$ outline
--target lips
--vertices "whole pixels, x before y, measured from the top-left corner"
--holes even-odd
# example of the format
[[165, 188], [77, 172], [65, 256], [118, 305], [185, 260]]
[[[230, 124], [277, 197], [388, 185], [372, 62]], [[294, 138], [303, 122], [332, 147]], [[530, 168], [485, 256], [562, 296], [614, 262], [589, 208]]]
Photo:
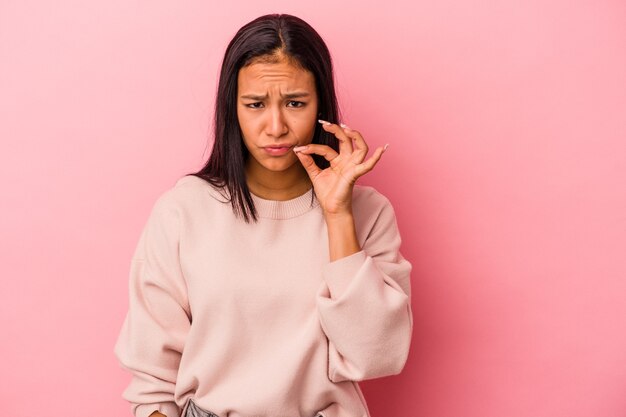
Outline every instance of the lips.
[[265, 148], [279, 149], [284, 148], [289, 148], [293, 146], [295, 146], [291, 144], [285, 143], [284, 144], [280, 144], [267, 146]]
[[274, 145], [268, 146], [263, 148], [267, 153], [273, 156], [279, 156], [283, 155], [287, 153], [291, 150], [294, 145], [288, 144], [277, 144], [279, 145]]

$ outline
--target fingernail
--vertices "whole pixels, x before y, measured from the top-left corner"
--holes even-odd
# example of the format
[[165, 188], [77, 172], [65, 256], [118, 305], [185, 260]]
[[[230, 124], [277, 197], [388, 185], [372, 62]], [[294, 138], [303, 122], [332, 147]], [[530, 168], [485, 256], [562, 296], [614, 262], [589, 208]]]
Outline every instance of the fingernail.
[[318, 118], [318, 122], [323, 124], [324, 125], [328, 125], [332, 124], [330, 122], [319, 119]]
[[298, 146], [293, 148], [293, 151], [296, 152], [306, 149], [307, 149], [307, 148], [306, 144], [305, 146]]
[[388, 143], [384, 146], [383, 151], [386, 151], [389, 145]]
[[340, 126], [345, 129], [350, 130], [351, 130], [348, 126], [342, 123], [341, 122]]

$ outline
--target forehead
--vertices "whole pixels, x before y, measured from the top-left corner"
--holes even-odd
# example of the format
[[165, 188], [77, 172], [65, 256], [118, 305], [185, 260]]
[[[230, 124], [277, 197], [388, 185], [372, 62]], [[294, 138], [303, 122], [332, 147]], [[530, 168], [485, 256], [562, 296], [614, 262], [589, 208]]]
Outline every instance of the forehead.
[[238, 85], [240, 92], [246, 92], [249, 90], [261, 90], [269, 88], [273, 86], [279, 86], [287, 88], [315, 89], [314, 77], [312, 73], [306, 70], [293, 65], [284, 61], [276, 63], [268, 63], [262, 62], [249, 65], [240, 69], [238, 76]]

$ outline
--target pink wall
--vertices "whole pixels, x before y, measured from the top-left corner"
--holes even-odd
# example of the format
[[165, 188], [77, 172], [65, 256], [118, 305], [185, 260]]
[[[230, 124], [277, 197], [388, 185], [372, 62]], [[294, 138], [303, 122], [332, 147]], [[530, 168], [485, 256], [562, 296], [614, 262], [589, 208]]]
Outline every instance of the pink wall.
[[229, 39], [241, 25], [266, 12], [294, 13], [311, 23], [326, 39], [334, 56], [345, 122], [362, 132], [373, 147], [389, 142], [391, 146], [377, 167], [359, 182], [376, 186], [394, 202], [403, 236], [404, 255], [413, 262], [414, 342], [404, 374], [361, 383], [374, 416], [470, 417], [614, 417], [626, 415], [626, 6], [621, 1], [418, 1], [382, 7], [360, 1], [276, 2], [186, 2], [144, 1], [5, 1], [0, 2], [0, 120], [2, 193], [0, 310], [2, 321], [0, 398], [4, 415], [18, 417], [36, 415], [130, 415], [120, 395], [129, 380], [113, 356], [113, 345], [126, 310], [129, 258], [154, 199], [184, 172], [199, 167], [206, 157], [205, 147], [219, 62]]

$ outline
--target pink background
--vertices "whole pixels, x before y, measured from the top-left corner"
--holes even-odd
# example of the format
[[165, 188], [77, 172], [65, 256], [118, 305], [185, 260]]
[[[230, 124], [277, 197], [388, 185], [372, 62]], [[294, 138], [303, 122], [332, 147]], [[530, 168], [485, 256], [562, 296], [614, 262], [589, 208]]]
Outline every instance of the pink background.
[[623, 417], [626, 413], [626, 5], [621, 1], [487, 1], [456, 0], [399, 2], [327, 1], [308, 2], [112, 1], [67, 0], [60, 2], [1, 0], [0, 5], [0, 120], [2, 193], [0, 311], [2, 319], [0, 398], [4, 415], [129, 416], [122, 392], [129, 379], [113, 356], [113, 346], [127, 307], [127, 283], [130, 257], [154, 199], [186, 171], [199, 168], [205, 159], [217, 72], [226, 44], [241, 25], [264, 13], [283, 12], [303, 17], [323, 35], [333, 53], [344, 122], [362, 132], [372, 148], [390, 142], [390, 148], [373, 171], [359, 181], [376, 187], [393, 201], [403, 236], [403, 253], [413, 264], [414, 340], [403, 374], [361, 383], [373, 416], [468, 417]]

